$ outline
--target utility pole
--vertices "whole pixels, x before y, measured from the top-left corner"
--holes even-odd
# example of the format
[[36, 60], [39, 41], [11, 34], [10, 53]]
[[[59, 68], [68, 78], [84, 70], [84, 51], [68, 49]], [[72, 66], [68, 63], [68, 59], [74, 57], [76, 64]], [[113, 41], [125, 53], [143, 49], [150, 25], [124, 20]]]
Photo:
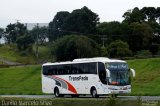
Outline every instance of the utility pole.
[[17, 23], [18, 24], [20, 20], [19, 19], [15, 19]]
[[106, 46], [105, 45], [105, 41], [107, 40], [107, 35], [102, 35], [101, 39], [102, 41], [102, 47]]
[[36, 27], [37, 27], [36, 40], [36, 61], [37, 65], [38, 63], [39, 58], [38, 60], [39, 56], [38, 51], [39, 53], [38, 47], [38, 43], [39, 31], [39, 24], [37, 23]]

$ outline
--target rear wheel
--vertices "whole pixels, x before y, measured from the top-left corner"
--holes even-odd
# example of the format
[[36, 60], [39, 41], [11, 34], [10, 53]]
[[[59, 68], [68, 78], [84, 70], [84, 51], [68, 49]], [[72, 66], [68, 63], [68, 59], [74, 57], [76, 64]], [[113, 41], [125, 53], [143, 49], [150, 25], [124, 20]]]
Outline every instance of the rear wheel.
[[98, 98], [99, 96], [97, 94], [97, 90], [94, 88], [91, 89], [91, 94], [93, 98]]
[[60, 97], [59, 90], [58, 88], [55, 88], [54, 93], [55, 97]]

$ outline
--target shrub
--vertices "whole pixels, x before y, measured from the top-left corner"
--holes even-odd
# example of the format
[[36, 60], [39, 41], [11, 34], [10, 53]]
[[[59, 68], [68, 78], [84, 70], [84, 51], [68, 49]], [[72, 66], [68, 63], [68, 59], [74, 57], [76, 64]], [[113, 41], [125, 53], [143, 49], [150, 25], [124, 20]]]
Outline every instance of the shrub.
[[84, 58], [93, 57], [98, 55], [100, 50], [99, 51], [99, 47], [97, 43], [93, 40], [85, 36], [69, 35], [67, 36], [62, 37], [64, 38], [57, 39], [57, 40], [54, 44], [52, 50], [52, 55], [53, 53], [56, 57], [57, 61], [61, 61], [72, 60], [76, 58]]
[[132, 55], [132, 53], [130, 49], [129, 50], [129, 45], [127, 43], [120, 40], [117, 40], [113, 42], [109, 45], [108, 50], [109, 56], [113, 58], [118, 57], [118, 58], [123, 57], [127, 57]]

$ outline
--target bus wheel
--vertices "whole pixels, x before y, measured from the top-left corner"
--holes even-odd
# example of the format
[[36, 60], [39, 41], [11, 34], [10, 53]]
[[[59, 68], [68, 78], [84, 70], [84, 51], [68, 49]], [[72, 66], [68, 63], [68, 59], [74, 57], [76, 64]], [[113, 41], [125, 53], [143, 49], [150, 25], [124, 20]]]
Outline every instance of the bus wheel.
[[99, 96], [97, 94], [97, 90], [94, 88], [91, 89], [91, 94], [93, 98], [98, 98]]
[[55, 97], [60, 97], [59, 90], [57, 87], [54, 89], [54, 93]]

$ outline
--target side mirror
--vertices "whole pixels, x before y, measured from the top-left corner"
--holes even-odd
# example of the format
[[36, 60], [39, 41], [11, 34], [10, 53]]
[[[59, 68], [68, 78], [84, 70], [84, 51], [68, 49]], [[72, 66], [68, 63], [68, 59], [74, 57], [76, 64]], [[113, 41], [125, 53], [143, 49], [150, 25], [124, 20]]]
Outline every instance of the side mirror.
[[131, 68], [130, 70], [132, 73], [133, 77], [135, 77], [135, 70]]
[[110, 72], [107, 68], [106, 71], [106, 77], [110, 78], [108, 77], [110, 77]]

